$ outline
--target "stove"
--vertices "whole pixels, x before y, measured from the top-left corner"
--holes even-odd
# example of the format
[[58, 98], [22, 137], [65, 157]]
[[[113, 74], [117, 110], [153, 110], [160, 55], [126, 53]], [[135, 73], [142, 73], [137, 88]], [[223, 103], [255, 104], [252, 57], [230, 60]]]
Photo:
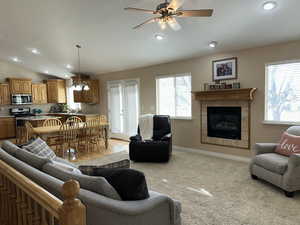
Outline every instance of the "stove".
[[13, 117], [14, 115], [16, 119], [16, 127], [22, 127], [25, 125], [25, 121], [24, 118], [33, 116], [36, 114], [31, 113], [31, 111], [30, 107], [24, 107], [22, 108], [12, 108], [10, 109], [10, 113]]

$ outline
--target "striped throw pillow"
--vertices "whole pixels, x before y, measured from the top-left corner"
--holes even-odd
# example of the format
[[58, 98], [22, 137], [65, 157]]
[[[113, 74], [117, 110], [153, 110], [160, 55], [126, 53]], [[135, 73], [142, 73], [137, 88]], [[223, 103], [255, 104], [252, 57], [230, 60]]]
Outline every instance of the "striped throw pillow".
[[25, 145], [22, 148], [28, 151], [41, 157], [47, 158], [53, 160], [56, 156], [53, 150], [49, 147], [45, 141], [40, 138], [37, 138], [37, 139], [30, 143], [31, 144]]

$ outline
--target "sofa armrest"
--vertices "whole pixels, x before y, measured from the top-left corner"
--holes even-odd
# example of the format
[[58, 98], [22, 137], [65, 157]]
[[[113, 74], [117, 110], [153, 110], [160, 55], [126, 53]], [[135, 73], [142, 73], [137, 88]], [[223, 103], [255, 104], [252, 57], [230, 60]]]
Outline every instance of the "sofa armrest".
[[300, 154], [294, 154], [290, 156], [288, 162], [288, 167], [291, 168], [295, 168], [300, 167]]
[[[152, 215], [154, 214], [161, 215], [161, 206], [167, 206], [169, 209], [165, 212], [166, 216], [170, 218], [171, 225], [181, 224], [176, 221], [180, 221], [181, 207], [180, 203], [166, 196], [156, 192], [149, 191], [150, 196], [148, 199], [136, 201], [120, 201], [108, 198], [104, 196], [98, 195], [98, 194], [81, 189], [79, 197], [87, 207], [88, 212], [92, 208], [92, 212], [103, 211], [109, 211], [108, 215], [114, 214], [122, 216], [136, 217], [143, 214], [148, 214]], [[98, 215], [94, 215], [93, 219], [97, 219]], [[101, 214], [99, 214], [99, 220], [103, 219], [103, 216], [101, 219]]]
[[256, 143], [254, 149], [254, 154], [257, 155], [268, 153], [273, 153], [275, 150], [278, 144], [274, 143]]

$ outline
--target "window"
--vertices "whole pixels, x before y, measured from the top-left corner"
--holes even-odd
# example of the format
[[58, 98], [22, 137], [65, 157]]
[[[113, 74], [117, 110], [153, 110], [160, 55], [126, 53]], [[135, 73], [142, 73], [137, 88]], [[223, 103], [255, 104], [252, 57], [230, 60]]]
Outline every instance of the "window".
[[161, 115], [169, 115], [174, 118], [191, 118], [191, 74], [180, 74], [182, 75], [166, 76], [160, 76], [156, 78], [157, 104], [157, 113]]
[[81, 109], [81, 103], [75, 103], [74, 100], [74, 95], [73, 91], [75, 90], [75, 87], [70, 85], [71, 86], [67, 86], [67, 102], [69, 109], [77, 111], [80, 111]]
[[283, 123], [291, 124], [300, 122], [300, 61], [293, 61], [295, 62], [290, 62], [271, 64], [266, 65], [266, 91], [265, 96], [266, 100], [265, 109], [265, 118], [266, 122]]

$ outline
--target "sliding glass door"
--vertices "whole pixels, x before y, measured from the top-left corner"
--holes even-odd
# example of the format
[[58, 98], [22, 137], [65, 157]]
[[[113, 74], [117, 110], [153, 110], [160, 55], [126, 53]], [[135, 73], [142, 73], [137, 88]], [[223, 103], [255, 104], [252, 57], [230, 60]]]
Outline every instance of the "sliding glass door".
[[139, 113], [139, 80], [120, 80], [118, 81], [109, 81], [107, 85], [108, 95], [108, 106], [109, 118], [111, 133], [111, 137], [117, 138], [124, 139], [128, 140], [129, 137], [136, 134], [137, 130]]

